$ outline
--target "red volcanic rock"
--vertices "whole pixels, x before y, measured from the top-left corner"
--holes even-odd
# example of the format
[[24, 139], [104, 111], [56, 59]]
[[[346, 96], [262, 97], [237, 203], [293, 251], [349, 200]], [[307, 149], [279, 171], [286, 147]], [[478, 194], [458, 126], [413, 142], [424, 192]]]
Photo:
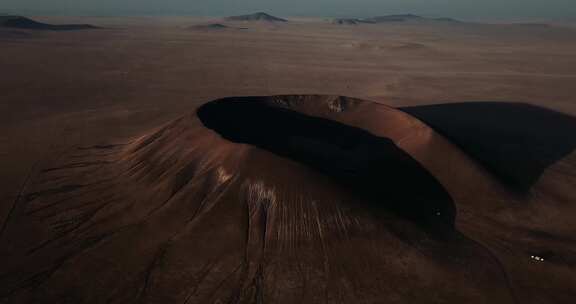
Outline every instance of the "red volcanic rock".
[[546, 183], [533, 186], [534, 196], [519, 196], [471, 156], [413, 116], [387, 106], [351, 98], [328, 96], [233, 97], [207, 103], [192, 113], [122, 144], [79, 148], [62, 157], [62, 162], [46, 168], [23, 197], [1, 237], [0, 296], [9, 303], [322, 303], [543, 303], [568, 303], [576, 297], [575, 246], [572, 208], [564, 193]]

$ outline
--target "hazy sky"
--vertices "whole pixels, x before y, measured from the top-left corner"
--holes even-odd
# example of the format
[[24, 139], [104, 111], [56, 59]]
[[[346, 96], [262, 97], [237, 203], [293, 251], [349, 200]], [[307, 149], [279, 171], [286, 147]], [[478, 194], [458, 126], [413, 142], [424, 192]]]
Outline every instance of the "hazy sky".
[[411, 13], [434, 16], [474, 18], [525, 17], [554, 17], [563, 18], [576, 17], [576, 0], [0, 0], [0, 9], [13, 11], [24, 10], [50, 11], [68, 14], [89, 13], [114, 14], [135, 14], [156, 13], [175, 14], [222, 15], [239, 14], [257, 11], [264, 11], [279, 15], [292, 16], [356, 16], [360, 17], [400, 13]]

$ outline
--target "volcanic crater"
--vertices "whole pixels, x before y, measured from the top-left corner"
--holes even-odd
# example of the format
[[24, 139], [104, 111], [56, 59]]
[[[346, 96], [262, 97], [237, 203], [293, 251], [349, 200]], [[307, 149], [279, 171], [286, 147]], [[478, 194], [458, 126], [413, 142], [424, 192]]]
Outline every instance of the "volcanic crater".
[[[42, 170], [22, 196], [12, 220], [2, 233], [4, 248], [0, 279], [0, 295], [9, 302], [29, 303], [96, 303], [159, 302], [206, 303], [223, 302], [246, 303], [314, 303], [323, 302], [356, 303], [360, 297], [368, 303], [389, 302], [411, 303], [437, 301], [475, 303], [537, 303], [536, 294], [546, 294], [558, 303], [570, 301], [576, 295], [567, 284], [575, 279], [576, 256], [570, 227], [561, 226], [565, 219], [548, 220], [566, 199], [546, 185], [547, 175], [540, 169], [540, 183], [531, 180], [530, 196], [519, 196], [496, 176], [502, 171], [485, 169], [484, 162], [445, 126], [438, 123], [435, 110], [407, 108], [403, 111], [374, 102], [339, 96], [293, 95], [257, 97], [230, 97], [206, 103], [187, 115], [125, 142], [79, 147]], [[554, 157], [568, 167], [575, 163], [566, 148]], [[421, 121], [426, 121], [442, 130], [443, 136]]]

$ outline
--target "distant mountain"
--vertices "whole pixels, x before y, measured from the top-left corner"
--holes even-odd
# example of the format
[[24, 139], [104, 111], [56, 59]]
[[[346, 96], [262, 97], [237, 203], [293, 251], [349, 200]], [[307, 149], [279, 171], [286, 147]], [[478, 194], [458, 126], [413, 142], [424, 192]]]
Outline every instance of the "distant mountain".
[[375, 23], [363, 19], [351, 18], [336, 18], [338, 19], [333, 19], [332, 22], [333, 24], [344, 25], [355, 25], [363, 23]]
[[87, 24], [73, 24], [55, 25], [44, 23], [38, 22], [28, 18], [20, 16], [0, 16], [0, 27], [15, 28], [19, 29], [42, 30], [49, 30], [60, 31], [73, 30], [96, 29], [99, 27]]
[[276, 22], [288, 22], [288, 20], [273, 16], [263, 12], [257, 12], [257, 13], [246, 15], [235, 16], [227, 17], [226, 20], [231, 21], [255, 21]]
[[436, 21], [447, 22], [461, 23], [464, 22], [456, 19], [444, 17], [440, 18], [429, 18], [428, 20]]
[[200, 24], [189, 27], [189, 29], [198, 30], [214, 31], [233, 30], [243, 30], [248, 28], [238, 27], [234, 27], [219, 23], [212, 23], [210, 24]]
[[364, 20], [366, 21], [374, 23], [400, 22], [459, 22], [458, 20], [450, 18], [430, 18], [417, 15], [409, 14], [401, 14], [397, 15], [393, 15], [379, 16], [366, 19]]
[[407, 14], [402, 14], [398, 15], [392, 15], [380, 16], [364, 19], [367, 21], [375, 23], [390, 22], [396, 22], [415, 21], [419, 21], [424, 19], [426, 18], [417, 15]]
[[408, 23], [425, 22], [437, 22], [452, 23], [456, 23], [461, 22], [455, 19], [449, 18], [429, 18], [416, 15], [412, 14], [398, 14], [396, 15], [391, 15], [379, 16], [368, 18], [363, 19], [349, 18], [342, 18], [334, 19], [331, 23], [342, 25], [355, 25], [363, 23], [375, 24], [380, 23], [389, 23], [404, 22]]

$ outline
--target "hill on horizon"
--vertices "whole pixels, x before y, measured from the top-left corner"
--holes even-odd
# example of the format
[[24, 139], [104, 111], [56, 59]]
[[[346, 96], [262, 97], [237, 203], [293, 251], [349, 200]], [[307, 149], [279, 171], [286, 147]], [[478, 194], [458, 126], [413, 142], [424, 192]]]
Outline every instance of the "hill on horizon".
[[57, 31], [76, 30], [93, 29], [97, 29], [98, 27], [88, 24], [70, 24], [56, 25], [39, 22], [26, 17], [20, 16], [0, 16], [0, 27], [36, 30], [50, 30]]
[[276, 22], [288, 22], [288, 20], [284, 19], [262, 12], [258, 12], [256, 13], [244, 15], [232, 16], [225, 18], [225, 20], [232, 21], [255, 21]]
[[336, 18], [331, 22], [335, 24], [346, 25], [368, 24], [391, 23], [414, 22], [439, 22], [454, 23], [458, 23], [463, 22], [455, 19], [443, 17], [444, 18], [430, 18], [412, 14], [398, 14], [394, 15], [388, 15], [378, 16], [367, 18]]
[[209, 23], [207, 24], [199, 24], [189, 27], [189, 29], [202, 30], [212, 31], [231, 30], [241, 30], [246, 29], [248, 28], [240, 27], [235, 27], [220, 23]]

